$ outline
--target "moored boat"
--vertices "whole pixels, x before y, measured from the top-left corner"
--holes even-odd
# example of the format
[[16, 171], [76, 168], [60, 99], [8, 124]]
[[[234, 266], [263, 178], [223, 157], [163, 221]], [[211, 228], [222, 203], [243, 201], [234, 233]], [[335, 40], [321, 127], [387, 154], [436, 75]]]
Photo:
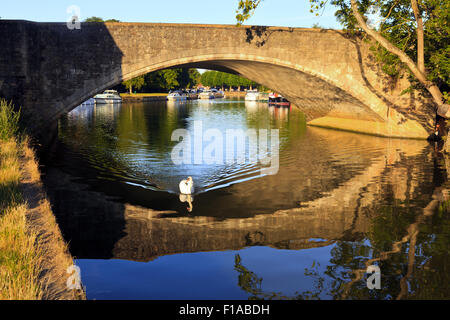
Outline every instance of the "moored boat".
[[251, 90], [247, 91], [245, 98], [246, 101], [268, 101], [269, 97], [268, 93], [264, 92], [259, 92], [256, 90]]
[[259, 93], [257, 90], [248, 90], [245, 96], [245, 100], [248, 101], [258, 101]]
[[187, 92], [187, 96], [188, 100], [194, 100], [198, 99], [198, 94], [197, 90], [193, 89], [192, 89]]
[[282, 95], [271, 93], [268, 98], [269, 105], [284, 106], [290, 106], [290, 102], [285, 98]]
[[101, 94], [97, 94], [94, 98], [96, 104], [108, 104], [121, 103], [122, 101], [122, 99], [116, 90], [106, 90]]
[[214, 99], [215, 97], [215, 96], [212, 91], [208, 90], [201, 92], [198, 97], [200, 99]]
[[224, 92], [222, 90], [218, 90], [213, 88], [212, 90], [211, 88], [211, 91], [216, 99], [220, 98], [224, 98], [225, 96]]
[[170, 101], [183, 101], [187, 100], [187, 95], [183, 94], [182, 93], [178, 91], [173, 91], [175, 92], [170, 92], [167, 96], [167, 100]]

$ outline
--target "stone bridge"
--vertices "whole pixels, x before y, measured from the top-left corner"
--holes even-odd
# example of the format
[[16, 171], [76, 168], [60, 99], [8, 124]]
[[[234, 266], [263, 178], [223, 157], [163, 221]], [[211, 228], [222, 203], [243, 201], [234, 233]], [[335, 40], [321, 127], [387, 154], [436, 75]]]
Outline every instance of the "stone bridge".
[[433, 123], [434, 114], [431, 103], [422, 99], [415, 91], [401, 97], [400, 92], [409, 86], [405, 79], [392, 83], [384, 75], [370, 53], [369, 44], [357, 38], [336, 30], [246, 26], [130, 23], [82, 23], [80, 30], [69, 30], [65, 23], [38, 23], [26, 21], [0, 20], [0, 97], [8, 99], [21, 106], [24, 115], [35, 131], [42, 132], [62, 115], [92, 96], [124, 81], [149, 72], [172, 67], [193, 67], [213, 69], [241, 75], [281, 93], [306, 114], [309, 124], [392, 137], [425, 138]]

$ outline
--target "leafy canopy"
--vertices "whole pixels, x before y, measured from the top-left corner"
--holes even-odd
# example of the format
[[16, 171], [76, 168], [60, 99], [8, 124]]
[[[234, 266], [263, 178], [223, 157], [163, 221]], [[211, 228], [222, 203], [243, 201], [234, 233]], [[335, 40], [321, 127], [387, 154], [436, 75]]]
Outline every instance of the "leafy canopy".
[[[163, 92], [180, 88], [191, 88], [197, 85], [200, 81], [201, 76], [197, 69], [177, 68], [169, 69], [160, 70], [143, 75], [130, 80], [124, 81], [121, 86], [124, 86], [128, 90], [140, 92]], [[117, 90], [122, 90], [123, 88], [118, 87]]]
[[112, 19], [104, 20], [102, 18], [94, 16], [88, 18], [83, 22], [120, 22], [120, 21], [116, 19]]
[[[427, 78], [439, 87], [447, 99], [450, 88], [450, 0], [417, 0], [420, 14], [424, 25], [424, 56]], [[414, 61], [417, 61], [417, 24], [412, 7], [411, 0], [358, 0], [358, 10], [366, 19], [368, 25], [380, 32], [382, 36], [395, 46], [400, 49]], [[310, 12], [320, 16], [326, 5], [330, 4], [337, 7], [335, 14], [338, 20], [348, 32], [360, 32], [356, 19], [352, 11], [350, 0], [308, 0], [310, 4]], [[393, 77], [397, 77], [405, 67], [398, 57], [378, 44], [372, 48], [377, 58], [382, 62], [384, 72]], [[241, 0], [236, 11], [236, 19], [238, 26], [250, 18], [262, 0]]]

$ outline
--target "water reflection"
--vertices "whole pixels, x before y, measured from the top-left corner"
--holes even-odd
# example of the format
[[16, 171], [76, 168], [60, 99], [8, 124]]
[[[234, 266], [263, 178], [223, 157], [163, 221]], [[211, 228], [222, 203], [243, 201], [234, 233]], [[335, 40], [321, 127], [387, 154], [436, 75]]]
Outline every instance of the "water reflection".
[[[169, 105], [161, 104], [136, 104], [105, 108], [79, 108], [60, 121], [58, 143], [46, 173], [46, 186], [65, 237], [70, 243], [70, 250], [79, 260], [89, 298], [245, 298], [284, 299], [437, 298], [448, 299], [449, 269], [449, 222], [447, 210], [448, 188], [445, 159], [424, 141], [392, 140], [317, 128], [306, 129], [303, 116], [294, 109], [269, 107], [265, 104], [223, 101], [199, 102]], [[198, 118], [217, 128], [278, 128], [280, 132], [280, 170], [275, 176], [258, 176], [255, 166], [206, 166], [177, 168], [167, 161], [172, 145], [170, 134], [176, 128], [188, 128]], [[175, 194], [178, 183], [188, 170], [202, 191], [194, 198]], [[382, 272], [382, 290], [370, 290], [366, 287], [364, 270], [368, 264], [378, 264]], [[106, 275], [96, 272], [98, 267], [124, 279], [112, 286]], [[183, 276], [194, 280], [196, 291], [186, 284]], [[142, 287], [146, 278], [152, 279], [151, 287]], [[177, 283], [168, 273], [178, 272]], [[176, 265], [186, 266], [178, 271]], [[131, 291], [141, 293], [135, 297]]]
[[186, 194], [180, 194], [179, 198], [181, 203], [187, 202], [188, 204], [187, 210], [188, 212], [192, 212], [193, 208], [193, 204], [194, 198], [192, 195]]

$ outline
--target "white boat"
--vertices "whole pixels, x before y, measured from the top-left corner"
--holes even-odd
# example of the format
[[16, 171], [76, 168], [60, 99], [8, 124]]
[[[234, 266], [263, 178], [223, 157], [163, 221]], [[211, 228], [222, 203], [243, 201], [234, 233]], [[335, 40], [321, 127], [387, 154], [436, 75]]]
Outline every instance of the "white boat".
[[248, 101], [258, 101], [259, 99], [259, 92], [256, 90], [248, 90], [245, 96], [245, 100]]
[[268, 99], [269, 105], [284, 106], [290, 106], [290, 102], [284, 97], [283, 96], [276, 93], [271, 93], [269, 96], [269, 101]]
[[259, 92], [256, 90], [251, 90], [247, 91], [245, 98], [246, 101], [268, 101], [269, 99], [269, 94], [265, 92]]
[[198, 94], [197, 90], [193, 89], [192, 89], [187, 92], [187, 99], [190, 100], [194, 100], [198, 99]]
[[225, 95], [223, 91], [219, 90], [213, 88], [212, 90], [211, 88], [211, 91], [216, 99], [219, 98], [224, 98]]
[[94, 98], [96, 104], [108, 104], [121, 103], [122, 101], [122, 99], [116, 90], [106, 90], [101, 94], [97, 94]]
[[172, 92], [167, 95], [167, 100], [170, 101], [183, 101], [187, 100], [187, 96], [177, 91], [173, 92]]
[[198, 97], [200, 99], [214, 99], [215, 97], [215, 96], [212, 91], [208, 90], [201, 92]]

